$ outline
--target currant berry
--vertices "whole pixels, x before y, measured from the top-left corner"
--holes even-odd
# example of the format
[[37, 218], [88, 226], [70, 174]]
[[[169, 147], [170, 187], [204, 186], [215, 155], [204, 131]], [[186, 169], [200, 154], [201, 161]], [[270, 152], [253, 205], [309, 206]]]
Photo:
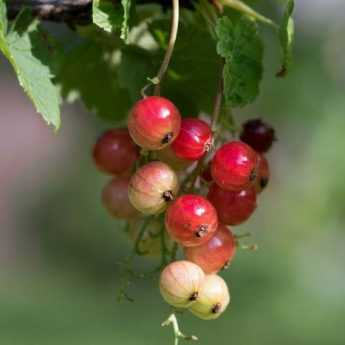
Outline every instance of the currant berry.
[[138, 149], [132, 140], [127, 129], [123, 128], [116, 129], [112, 129], [107, 131], [99, 137], [93, 149], [93, 156], [95, 163], [100, 170], [111, 175], [121, 175], [129, 172], [138, 157]]
[[189, 194], [181, 196], [174, 201], [169, 207], [166, 213], [165, 220], [166, 228], [171, 237], [185, 247], [197, 246], [207, 242], [216, 231], [218, 224], [217, 214], [215, 209], [209, 201], [203, 197], [198, 195]]
[[202, 245], [195, 247], [189, 247], [184, 249], [186, 259], [196, 264], [201, 267], [206, 274], [216, 273], [223, 268], [226, 268], [230, 263], [234, 256], [236, 252], [236, 242], [234, 237], [231, 231], [224, 225], [220, 224], [215, 234], [209, 241]]
[[195, 118], [184, 118], [181, 123], [181, 128], [179, 134], [176, 139], [172, 144], [171, 147], [174, 152], [176, 156], [182, 159], [194, 161], [199, 159], [210, 149], [212, 142], [212, 133], [211, 129], [207, 123], [199, 119]]
[[135, 208], [144, 214], [157, 214], [163, 212], [167, 206], [167, 204], [173, 200], [177, 194], [178, 190], [178, 179], [174, 171], [169, 166], [162, 162], [154, 161], [143, 166], [132, 176], [130, 180], [128, 193], [130, 201]]
[[252, 214], [255, 210], [257, 206], [256, 201], [256, 192], [254, 186], [250, 186], [245, 189], [238, 191], [228, 191], [221, 188], [216, 184], [214, 182], [210, 187], [207, 197], [209, 201], [213, 204], [217, 211], [219, 221], [225, 224], [230, 225], [237, 225], [242, 223], [248, 219]]
[[163, 298], [168, 304], [178, 308], [187, 308], [197, 301], [199, 293], [199, 290], [204, 280], [205, 276], [201, 268], [195, 264], [184, 260], [173, 262], [166, 266], [162, 272], [160, 278], [160, 291]]
[[258, 118], [259, 119], [254, 119], [250, 120], [243, 124], [243, 128], [240, 137], [241, 140], [251, 146], [255, 150], [260, 153], [268, 151], [272, 145], [273, 141], [276, 140], [275, 136], [275, 132], [273, 128], [269, 125]]
[[259, 156], [258, 170], [257, 177], [255, 183], [256, 193], [261, 193], [263, 189], [265, 189], [267, 186], [269, 182], [270, 176], [270, 172], [268, 160], [262, 155]]
[[102, 202], [104, 206], [108, 211], [110, 215], [116, 218], [129, 219], [138, 216], [138, 212], [132, 205], [129, 200], [128, 196], [128, 192], [129, 178], [125, 177], [120, 177], [118, 178], [114, 178], [107, 184], [105, 186], [102, 192]]
[[[138, 245], [139, 251], [144, 255], [150, 257], [158, 257], [161, 255], [162, 245], [162, 239], [160, 235], [162, 228], [162, 224], [156, 220], [152, 220], [147, 226], [143, 235]], [[134, 242], [138, 239], [139, 234], [144, 221], [143, 219], [135, 219], [129, 221], [128, 234], [130, 239]], [[167, 235], [164, 240], [165, 242], [165, 248], [172, 251], [173, 243]]]
[[257, 157], [257, 153], [245, 143], [238, 141], [232, 141], [220, 147], [216, 152], [211, 164], [211, 173], [214, 181], [222, 188], [228, 190], [240, 190], [254, 183], [256, 177]]
[[181, 117], [179, 112], [172, 102], [165, 98], [155, 96], [151, 96], [140, 100], [136, 103], [129, 114], [128, 125], [129, 132], [135, 143], [144, 149], [151, 150], [158, 150], [172, 143], [179, 133], [181, 124]]
[[200, 318], [205, 320], [216, 319], [224, 312], [228, 305], [230, 301], [230, 296], [228, 288], [226, 283], [221, 277], [217, 275], [212, 274], [210, 275], [206, 275], [204, 279], [200, 289], [198, 298], [196, 302], [190, 306], [190, 311], [196, 316]]

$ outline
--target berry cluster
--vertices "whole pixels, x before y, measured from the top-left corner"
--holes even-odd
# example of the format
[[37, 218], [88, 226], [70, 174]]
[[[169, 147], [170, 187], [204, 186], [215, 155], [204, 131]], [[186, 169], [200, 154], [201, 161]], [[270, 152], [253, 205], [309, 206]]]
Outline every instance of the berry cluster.
[[[160, 277], [160, 292], [167, 303], [178, 308], [187, 308], [195, 315], [203, 319], [213, 319], [218, 317], [226, 308], [230, 300], [227, 284], [217, 273], [228, 266], [235, 255], [239, 242], [239, 236], [234, 235], [228, 226], [240, 225], [251, 216], [257, 206], [257, 196], [267, 185], [270, 175], [268, 162], [264, 155], [270, 147], [275, 138], [273, 129], [258, 118], [244, 123], [240, 139], [221, 144], [219, 148], [215, 149], [214, 134], [210, 127], [205, 121], [195, 118], [182, 118], [179, 111], [172, 102], [162, 97], [150, 96], [139, 100], [130, 111], [128, 122], [128, 129], [112, 129], [103, 134], [98, 140], [94, 148], [93, 154], [96, 165], [102, 171], [113, 176], [112, 180], [105, 186], [102, 195], [103, 204], [112, 216], [128, 220], [130, 237], [134, 240], [139, 254], [156, 255], [164, 251], [173, 252], [174, 243], [179, 244], [183, 249], [185, 260], [176, 261], [174, 258], [164, 267]], [[163, 234], [163, 242], [159, 236]], [[169, 235], [166, 240], [165, 233]]]

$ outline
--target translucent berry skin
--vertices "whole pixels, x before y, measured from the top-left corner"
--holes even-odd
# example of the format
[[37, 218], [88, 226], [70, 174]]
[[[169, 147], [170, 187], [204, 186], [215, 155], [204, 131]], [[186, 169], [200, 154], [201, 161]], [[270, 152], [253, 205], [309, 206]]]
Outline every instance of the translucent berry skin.
[[178, 308], [187, 308], [197, 301], [200, 289], [205, 277], [204, 273], [200, 267], [193, 263], [185, 260], [179, 260], [171, 263], [165, 267], [160, 276], [160, 291], [162, 296], [167, 303]]
[[181, 128], [179, 134], [176, 139], [172, 144], [171, 147], [174, 152], [176, 156], [182, 159], [189, 160], [193, 161], [198, 160], [209, 150], [212, 143], [212, 132], [210, 126], [205, 122], [199, 119], [195, 118], [184, 118], [181, 123]]
[[240, 137], [241, 140], [249, 145], [256, 151], [262, 153], [267, 152], [271, 147], [273, 143], [276, 139], [275, 136], [275, 132], [273, 128], [269, 125], [258, 118], [259, 119], [253, 119], [248, 121], [243, 124], [243, 128]]
[[93, 155], [94, 161], [100, 171], [104, 172], [111, 175], [122, 175], [128, 173], [133, 166], [138, 157], [138, 149], [132, 140], [127, 129], [123, 128], [113, 129], [107, 131], [99, 137], [93, 149]]
[[166, 229], [172, 238], [183, 246], [188, 247], [197, 246], [207, 242], [217, 230], [218, 224], [217, 214], [215, 209], [209, 201], [203, 197], [198, 195], [189, 194], [187, 195], [183, 195], [176, 199], [169, 207], [166, 213], [165, 219]]
[[155, 161], [147, 164], [138, 169], [135, 174], [131, 177], [128, 192], [129, 199], [132, 205], [139, 211], [144, 214], [157, 214], [163, 212], [171, 201], [176, 197], [178, 190], [178, 179], [174, 171], [165, 163]]
[[172, 102], [165, 98], [155, 96], [151, 96], [139, 100], [134, 106], [129, 114], [128, 125], [129, 132], [135, 143], [144, 149], [151, 150], [159, 150], [173, 142], [176, 138], [180, 130], [181, 122], [181, 117], [179, 112]]
[[255, 183], [256, 193], [261, 193], [267, 186], [269, 182], [270, 178], [270, 170], [268, 160], [262, 155], [260, 155], [259, 158], [258, 168], [257, 177]]
[[207, 197], [209, 201], [213, 204], [217, 211], [218, 217], [220, 222], [224, 224], [231, 225], [238, 225], [246, 221], [252, 215], [255, 210], [257, 206], [256, 201], [256, 195], [255, 186], [250, 186], [245, 189], [238, 191], [228, 191], [221, 188], [216, 184], [214, 182], [210, 187]]
[[204, 320], [209, 320], [218, 318], [225, 310], [230, 302], [230, 296], [228, 288], [226, 283], [220, 276], [213, 274], [209, 275], [206, 275], [204, 280], [199, 291], [198, 299], [195, 303], [191, 305], [189, 310], [196, 316]]
[[202, 245], [195, 247], [189, 247], [184, 249], [186, 259], [196, 264], [201, 267], [206, 274], [216, 273], [223, 268], [226, 268], [230, 263], [234, 256], [236, 252], [236, 242], [234, 237], [230, 230], [224, 225], [220, 224], [215, 234], [209, 241]]
[[128, 196], [128, 192], [129, 178], [125, 177], [121, 177], [117, 178], [113, 178], [109, 183], [104, 186], [102, 193], [102, 205], [106, 208], [110, 215], [116, 218], [125, 219], [129, 219], [137, 217], [139, 214], [137, 210], [133, 207], [129, 200]]
[[254, 183], [256, 177], [257, 161], [257, 153], [245, 143], [238, 141], [232, 141], [221, 146], [216, 152], [211, 164], [211, 173], [214, 181], [222, 188], [228, 190], [240, 190]]

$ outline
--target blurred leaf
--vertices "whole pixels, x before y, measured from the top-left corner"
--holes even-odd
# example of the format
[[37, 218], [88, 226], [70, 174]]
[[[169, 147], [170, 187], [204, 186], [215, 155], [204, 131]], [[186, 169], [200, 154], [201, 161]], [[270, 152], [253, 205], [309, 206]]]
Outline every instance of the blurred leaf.
[[292, 16], [294, 9], [294, 0], [288, 0], [285, 11], [282, 23], [280, 27], [279, 34], [280, 41], [282, 52], [282, 65], [280, 69], [277, 74], [278, 77], [284, 77], [287, 73], [290, 67], [292, 60], [292, 53], [294, 38], [294, 21]]
[[154, 74], [158, 68], [159, 64], [158, 56], [149, 51], [137, 46], [130, 45], [122, 48], [122, 54], [121, 63], [119, 67], [118, 73], [119, 81], [120, 86], [128, 90], [133, 103], [140, 97], [140, 91], [145, 85], [149, 83], [147, 78], [154, 75]]
[[123, 9], [123, 19], [121, 29], [121, 38], [126, 41], [128, 37], [129, 29], [129, 22], [131, 6], [131, 0], [121, 0], [121, 2]]
[[115, 31], [120, 28], [123, 18], [123, 11], [121, 7], [116, 5], [108, 0], [93, 0], [93, 4], [92, 15], [93, 23], [95, 24], [104, 30], [110, 33]]
[[259, 92], [259, 85], [262, 78], [263, 69], [262, 65], [263, 53], [263, 45], [258, 33], [256, 23], [242, 16], [235, 24], [227, 17], [223, 17], [218, 20], [216, 27], [216, 33], [218, 38], [217, 49], [218, 54], [225, 59], [224, 74], [224, 93], [226, 102], [232, 107], [243, 106], [254, 101]]
[[47, 42], [48, 34], [38, 28], [38, 21], [28, 20], [27, 12], [22, 12], [16, 20], [10, 31], [6, 32], [7, 24], [5, 16], [6, 14], [4, 3], [0, 0], [0, 15], [1, 19], [0, 32], [0, 49], [12, 65], [17, 75], [20, 84], [28, 96], [32, 101], [36, 109], [43, 117], [48, 124], [52, 124], [57, 129], [60, 125], [60, 113], [58, 92], [52, 81], [53, 77], [52, 70], [52, 64], [54, 51], [55, 47], [50, 46]]
[[63, 97], [69, 101], [73, 101], [80, 98], [89, 110], [94, 112], [103, 119], [119, 121], [125, 117], [130, 103], [128, 93], [119, 87], [117, 76], [116, 67], [113, 61], [113, 56], [101, 46], [94, 42], [86, 41], [66, 54], [65, 59], [60, 71], [58, 80], [61, 85], [61, 90]]
[[[178, 35], [175, 48], [169, 68], [162, 85], [162, 92], [174, 100], [179, 106], [186, 116], [196, 115], [200, 111], [210, 112], [213, 105], [213, 100], [216, 94], [218, 74], [221, 62], [216, 53], [216, 44], [206, 26], [203, 19], [190, 11], [182, 11]], [[150, 30], [160, 48], [158, 54], [162, 57], [167, 46], [170, 23], [170, 18], [153, 21], [150, 27]]]
[[7, 13], [5, 3], [1, 0], [0, 1], [0, 35], [5, 35], [3, 34], [7, 32], [7, 24], [8, 26], [7, 17]]

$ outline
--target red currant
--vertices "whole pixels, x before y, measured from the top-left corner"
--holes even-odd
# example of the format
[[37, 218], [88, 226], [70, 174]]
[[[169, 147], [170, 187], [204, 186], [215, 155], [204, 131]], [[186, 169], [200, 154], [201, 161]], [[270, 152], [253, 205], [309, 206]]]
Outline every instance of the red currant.
[[190, 306], [190, 311], [196, 316], [200, 318], [205, 320], [216, 319], [224, 312], [228, 305], [230, 301], [230, 296], [228, 288], [226, 283], [220, 276], [213, 274], [209, 275], [206, 275], [199, 290], [198, 298], [195, 303]]
[[173, 262], [166, 266], [162, 272], [160, 278], [160, 292], [165, 301], [171, 305], [178, 308], [187, 308], [197, 301], [199, 293], [199, 290], [204, 280], [205, 276], [201, 268], [192, 262], [182, 260]]
[[135, 143], [144, 149], [151, 150], [159, 150], [173, 142], [179, 133], [181, 124], [181, 117], [179, 111], [172, 102], [165, 98], [155, 96], [151, 96], [142, 99], [137, 102], [132, 109], [129, 115], [128, 124], [128, 128], [131, 136]]
[[138, 214], [137, 210], [133, 207], [129, 200], [128, 195], [128, 190], [129, 178], [123, 177], [113, 178], [104, 188], [102, 192], [102, 202], [104, 206], [113, 217], [118, 218], [129, 219], [137, 216]]
[[268, 160], [262, 155], [260, 155], [259, 158], [258, 168], [257, 177], [255, 183], [256, 191], [257, 193], [261, 193], [263, 189], [265, 189], [269, 181], [270, 177], [270, 172]]
[[212, 133], [211, 129], [207, 123], [199, 119], [195, 118], [186, 118], [182, 120], [180, 132], [176, 139], [171, 146], [177, 157], [188, 160], [198, 160], [209, 150], [212, 143]]
[[230, 262], [234, 256], [236, 252], [236, 242], [230, 230], [224, 225], [220, 224], [215, 234], [209, 241], [202, 245], [195, 247], [189, 247], [184, 250], [187, 260], [193, 262], [202, 268], [204, 272], [208, 274], [213, 273], [217, 273], [221, 269], [227, 266]]
[[207, 197], [209, 201], [213, 204], [217, 211], [219, 221], [225, 224], [232, 225], [237, 225], [242, 223], [248, 219], [252, 214], [256, 208], [256, 194], [255, 187], [251, 186], [239, 191], [229, 191], [222, 189], [216, 184], [212, 184], [209, 190]]
[[257, 155], [255, 151], [245, 143], [238, 141], [232, 141], [221, 146], [216, 152], [211, 164], [211, 173], [214, 181], [222, 188], [228, 190], [240, 190], [248, 186], [253, 183], [256, 177]]
[[275, 141], [275, 131], [271, 126], [264, 122], [260, 119], [252, 119], [243, 124], [243, 128], [240, 137], [241, 140], [251, 146], [255, 150], [260, 153], [268, 151], [272, 145], [273, 141]]
[[136, 209], [145, 214], [157, 214], [163, 212], [167, 206], [168, 202], [172, 201], [178, 193], [178, 179], [174, 171], [169, 166], [161, 162], [155, 161], [147, 164], [138, 169], [134, 175], [130, 178], [129, 192], [129, 200]]
[[214, 207], [208, 200], [201, 196], [190, 194], [181, 196], [174, 201], [168, 208], [165, 219], [166, 228], [172, 238], [184, 246], [187, 247], [200, 245], [208, 241], [216, 230], [218, 225], [217, 213]]
[[177, 157], [173, 150], [172, 151], [171, 146], [167, 146], [161, 150], [157, 151], [157, 158], [161, 161], [168, 164], [172, 168], [177, 171], [181, 171], [184, 170], [193, 163], [193, 162], [186, 160]]
[[121, 175], [129, 172], [138, 157], [138, 150], [130, 136], [127, 129], [121, 128], [116, 129], [112, 129], [105, 132], [97, 141], [93, 150], [93, 155], [95, 163], [100, 170], [106, 173], [114, 175]]

